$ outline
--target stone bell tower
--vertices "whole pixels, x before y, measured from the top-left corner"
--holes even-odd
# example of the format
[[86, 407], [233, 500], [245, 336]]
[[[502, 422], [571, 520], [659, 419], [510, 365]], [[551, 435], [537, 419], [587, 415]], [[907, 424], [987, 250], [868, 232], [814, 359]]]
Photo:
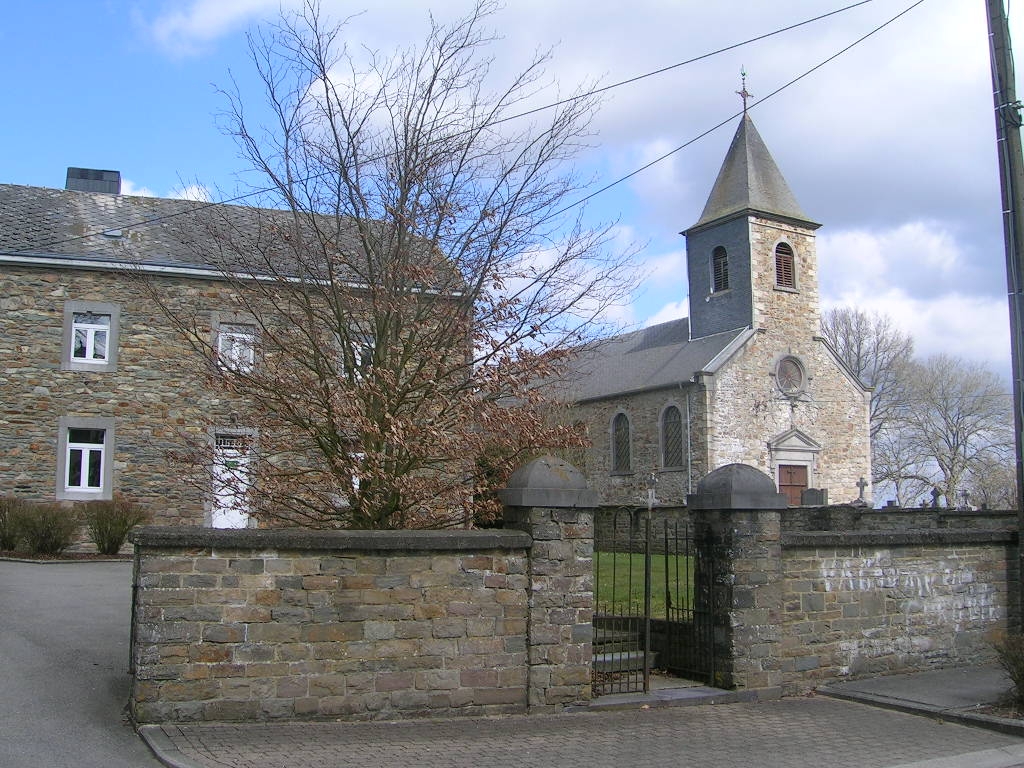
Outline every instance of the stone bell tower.
[[749, 116], [744, 112], [699, 221], [686, 231], [690, 308], [691, 339], [746, 327], [797, 336], [803, 341], [819, 334], [820, 316], [814, 231], [821, 225], [811, 221], [803, 212]]

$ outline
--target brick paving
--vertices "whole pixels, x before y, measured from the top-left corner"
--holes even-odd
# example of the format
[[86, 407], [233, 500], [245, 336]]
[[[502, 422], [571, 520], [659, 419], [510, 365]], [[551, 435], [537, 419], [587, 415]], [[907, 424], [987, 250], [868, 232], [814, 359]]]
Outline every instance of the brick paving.
[[209, 768], [345, 768], [435, 768], [595, 768], [633, 765], [732, 768], [821, 768], [887, 768], [943, 758], [933, 766], [1013, 766], [1024, 763], [1024, 739], [849, 702], [816, 697], [787, 699], [762, 703], [494, 718], [391, 722], [163, 726], [164, 732], [182, 756]]

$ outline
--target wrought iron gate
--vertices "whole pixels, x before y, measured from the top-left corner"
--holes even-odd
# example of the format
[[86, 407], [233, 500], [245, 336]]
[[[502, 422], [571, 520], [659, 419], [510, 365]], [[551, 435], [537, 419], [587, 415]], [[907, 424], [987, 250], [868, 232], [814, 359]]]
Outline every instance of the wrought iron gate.
[[706, 556], [686, 521], [662, 517], [652, 520], [647, 508], [598, 511], [595, 521], [594, 560], [593, 695], [649, 690], [651, 669], [713, 685], [715, 681], [714, 618], [712, 607], [712, 559]]

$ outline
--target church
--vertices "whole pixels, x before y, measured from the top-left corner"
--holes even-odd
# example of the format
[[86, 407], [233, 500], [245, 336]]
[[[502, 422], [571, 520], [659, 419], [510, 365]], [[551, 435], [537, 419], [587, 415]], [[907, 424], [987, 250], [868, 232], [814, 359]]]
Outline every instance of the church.
[[580, 467], [605, 504], [643, 504], [652, 476], [660, 503], [681, 504], [704, 474], [735, 461], [750, 465], [770, 475], [791, 505], [860, 500], [870, 503], [869, 391], [852, 374], [821, 334], [815, 235], [818, 226], [802, 210], [749, 116], [744, 113], [699, 220], [682, 233], [686, 239], [690, 316], [610, 338], [588, 349], [574, 362], [568, 387], [574, 418], [585, 425], [590, 443]]

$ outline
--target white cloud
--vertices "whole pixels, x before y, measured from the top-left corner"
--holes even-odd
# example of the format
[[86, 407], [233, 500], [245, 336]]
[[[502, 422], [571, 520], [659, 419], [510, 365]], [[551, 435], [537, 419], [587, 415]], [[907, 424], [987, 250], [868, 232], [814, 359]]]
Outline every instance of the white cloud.
[[818, 253], [821, 288], [823, 295], [836, 294], [855, 289], [865, 293], [886, 291], [896, 284], [913, 283], [917, 293], [929, 288], [933, 291], [951, 288], [963, 265], [963, 254], [953, 235], [936, 222], [911, 221], [893, 228], [875, 229], [853, 229], [831, 233], [825, 232], [818, 237]]
[[688, 298], [681, 301], [670, 303], [664, 306], [657, 312], [645, 319], [642, 326], [647, 327], [672, 320], [688, 317], [689, 313]]
[[149, 32], [161, 47], [179, 55], [193, 54], [219, 37], [239, 29], [255, 19], [273, 14], [289, 4], [280, 0], [194, 0], [164, 13], [147, 25]]
[[136, 184], [130, 180], [122, 177], [121, 184], [121, 194], [131, 196], [154, 197], [158, 196], [151, 190], [144, 186], [136, 186]]
[[652, 285], [660, 285], [667, 280], [677, 281], [685, 283], [687, 271], [686, 250], [679, 250], [663, 253], [647, 259], [642, 263], [646, 274], [646, 282]]
[[996, 373], [1005, 374], [1010, 368], [1010, 355], [1008, 309], [1005, 298], [971, 295], [952, 292], [936, 298], [924, 299], [909, 295], [902, 288], [893, 288], [883, 293], [869, 294], [854, 291], [825, 302], [824, 309], [839, 306], [848, 306], [888, 315], [899, 328], [913, 337], [915, 344], [915, 356], [922, 358], [941, 353], [989, 365]]
[[174, 199], [189, 200], [199, 202], [212, 202], [213, 198], [208, 188], [200, 184], [195, 183], [173, 189], [168, 195], [169, 198]]
[[988, 364], [1001, 373], [1009, 367], [1009, 329], [1007, 305], [998, 273], [987, 264], [978, 264], [967, 255], [967, 246], [938, 222], [911, 221], [892, 228], [854, 229], [818, 236], [819, 273], [823, 308], [851, 306], [887, 315], [914, 339], [918, 357], [944, 353]]

